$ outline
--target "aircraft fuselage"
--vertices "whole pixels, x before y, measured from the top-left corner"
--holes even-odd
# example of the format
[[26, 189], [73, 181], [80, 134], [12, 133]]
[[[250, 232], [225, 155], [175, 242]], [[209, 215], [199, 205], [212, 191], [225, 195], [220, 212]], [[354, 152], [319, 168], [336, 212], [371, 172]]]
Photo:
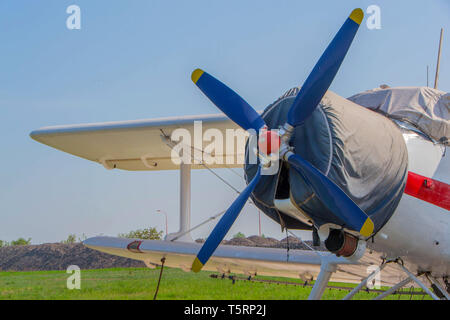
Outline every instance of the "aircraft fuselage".
[[[437, 275], [450, 275], [450, 213], [447, 209], [405, 193], [402, 198], [394, 214], [374, 238], [373, 244], [369, 240], [368, 247], [384, 253], [387, 258], [401, 257], [404, 261], [411, 264], [419, 271], [429, 271]], [[445, 155], [445, 147], [431, 142], [410, 131], [403, 133], [408, 150], [408, 171], [446, 183], [450, 180], [450, 162], [449, 157]], [[442, 198], [449, 197], [448, 189], [437, 196]]]

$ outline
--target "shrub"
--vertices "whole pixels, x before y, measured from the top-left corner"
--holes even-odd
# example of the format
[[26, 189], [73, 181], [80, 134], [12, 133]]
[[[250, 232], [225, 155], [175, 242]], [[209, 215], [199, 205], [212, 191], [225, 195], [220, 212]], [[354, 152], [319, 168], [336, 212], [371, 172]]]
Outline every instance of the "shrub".
[[25, 239], [21, 237], [22, 238], [16, 239], [18, 240], [11, 241], [10, 245], [14, 246], [29, 245], [31, 244], [31, 238], [28, 238], [28, 240]]
[[72, 244], [76, 242], [76, 235], [74, 234], [69, 234], [68, 238], [65, 240], [61, 241], [61, 243], [68, 244]]
[[130, 231], [129, 233], [121, 234], [117, 235], [122, 238], [133, 238], [149, 240], [161, 240], [163, 232], [161, 231], [157, 231], [157, 229], [156, 228], [150, 227], [150, 228], [135, 230], [137, 231]]
[[232, 237], [235, 238], [245, 238], [245, 235], [243, 233], [239, 232], [237, 233]]

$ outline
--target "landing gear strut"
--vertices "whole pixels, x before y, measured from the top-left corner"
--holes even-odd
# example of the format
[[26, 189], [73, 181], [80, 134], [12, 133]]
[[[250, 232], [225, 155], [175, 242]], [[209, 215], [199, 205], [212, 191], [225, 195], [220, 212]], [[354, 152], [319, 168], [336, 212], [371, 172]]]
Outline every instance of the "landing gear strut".
[[[434, 293], [416, 276], [407, 269], [404, 265], [402, 259], [391, 260], [383, 261], [379, 268], [367, 277], [361, 281], [361, 283], [348, 294], [343, 300], [348, 300], [352, 298], [361, 288], [367, 284], [368, 279], [374, 276], [378, 273], [389, 263], [396, 263], [401, 269], [408, 277], [395, 285], [388, 290], [373, 299], [376, 300], [380, 300], [391, 294], [392, 294], [412, 281], [419, 285], [423, 290], [435, 300], [440, 300], [440, 298]], [[431, 276], [427, 276], [432, 284], [437, 287], [444, 297], [441, 299], [449, 299], [449, 295], [446, 293], [444, 293], [438, 282]], [[421, 274], [417, 275], [420, 276]]]

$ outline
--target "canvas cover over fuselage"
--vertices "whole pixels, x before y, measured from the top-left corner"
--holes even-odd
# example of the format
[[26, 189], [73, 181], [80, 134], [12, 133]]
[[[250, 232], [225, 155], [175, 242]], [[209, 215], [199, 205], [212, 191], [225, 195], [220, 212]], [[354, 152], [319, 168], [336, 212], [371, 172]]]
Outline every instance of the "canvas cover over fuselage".
[[435, 142], [448, 146], [450, 145], [450, 94], [442, 91], [427, 87], [396, 87], [394, 88], [386, 87], [369, 90], [352, 96], [347, 99], [360, 105], [385, 115], [390, 118], [406, 122], [412, 125]]
[[[402, 195], [407, 180], [408, 152], [401, 131], [393, 121], [378, 113], [363, 107], [332, 92], [328, 91], [312, 115], [303, 125], [296, 127], [291, 143], [295, 152], [308, 161], [335, 183], [370, 216], [375, 223], [375, 233], [387, 222], [395, 210]], [[345, 226], [345, 223], [328, 211], [302, 176], [285, 162], [281, 162], [278, 174], [263, 176], [252, 195], [252, 199], [259, 208], [283, 227], [294, 229], [311, 229], [311, 225], [306, 224], [287, 215], [277, 209], [274, 204], [274, 199], [290, 199], [293, 204], [307, 216], [316, 227], [329, 223]], [[262, 116], [270, 129], [277, 129], [285, 123], [288, 112], [300, 88], [293, 88], [264, 110]], [[251, 180], [258, 166], [252, 164], [246, 164], [245, 169], [247, 182]]]

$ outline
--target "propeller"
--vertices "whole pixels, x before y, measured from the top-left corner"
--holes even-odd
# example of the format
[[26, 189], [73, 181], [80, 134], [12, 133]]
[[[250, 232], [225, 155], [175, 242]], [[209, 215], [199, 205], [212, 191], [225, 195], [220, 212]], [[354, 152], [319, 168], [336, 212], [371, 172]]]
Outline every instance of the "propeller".
[[[292, 127], [300, 125], [310, 117], [330, 86], [351, 44], [363, 18], [364, 14], [361, 9], [355, 9], [346, 20], [315, 66], [298, 93], [289, 111], [288, 116], [287, 124]], [[302, 176], [309, 184], [323, 204], [348, 227], [367, 237], [373, 233], [374, 225], [372, 221], [344, 191], [303, 158], [291, 152], [287, 152], [284, 157]]]
[[192, 80], [205, 95], [223, 112], [232, 120], [242, 128], [245, 130], [253, 129], [257, 132], [266, 124], [258, 113], [242, 98], [236, 93], [214, 77], [200, 69], [196, 69], [191, 76]]
[[258, 171], [251, 181], [244, 190], [231, 205], [217, 224], [205, 242], [193, 263], [192, 268], [193, 272], [199, 272], [203, 266], [209, 259], [223, 239], [235, 221], [260, 179], [261, 175], [261, 167], [258, 167]]
[[[200, 69], [195, 69], [191, 75], [192, 80], [209, 99], [223, 112], [232, 120], [241, 127], [246, 130], [252, 129], [257, 132], [266, 126], [265, 122], [259, 114], [239, 95], [224, 84], [209, 74]], [[251, 181], [228, 209], [213, 230], [202, 247], [193, 263], [192, 268], [193, 272], [199, 272], [209, 259], [226, 235], [238, 216], [260, 179], [261, 175], [261, 168], [259, 165], [257, 172]]]
[[353, 230], [357, 231], [363, 236], [368, 237], [373, 233], [374, 225], [372, 221], [359, 207], [352, 199], [347, 196], [343, 190], [308, 162], [298, 155], [291, 152], [287, 155], [287, 160], [300, 174], [312, 188], [323, 204], [337, 217], [346, 224], [346, 226]]
[[325, 94], [332, 82], [354, 38], [364, 15], [362, 9], [355, 9], [346, 20], [332, 41], [326, 49], [301, 88], [288, 114], [288, 124], [294, 127], [302, 123], [309, 118]]
[[[297, 96], [288, 114], [288, 119], [281, 140], [282, 159], [286, 160], [297, 170], [314, 191], [323, 204], [349, 228], [354, 230], [367, 237], [373, 233], [374, 225], [372, 221], [345, 192], [307, 161], [292, 152], [287, 144], [295, 126], [300, 125], [309, 118], [327, 91], [343, 60], [359, 27], [364, 15], [362, 9], [355, 9], [344, 23], [311, 72]], [[192, 74], [192, 80], [209, 99], [233, 121], [245, 130], [253, 129], [257, 132], [266, 127], [264, 120], [248, 103], [235, 92], [214, 77], [200, 69], [196, 69]], [[206, 263], [228, 232], [259, 181], [261, 176], [261, 161], [256, 175], [229, 208], [213, 230], [199, 252], [192, 266], [193, 272], [198, 272]]]

